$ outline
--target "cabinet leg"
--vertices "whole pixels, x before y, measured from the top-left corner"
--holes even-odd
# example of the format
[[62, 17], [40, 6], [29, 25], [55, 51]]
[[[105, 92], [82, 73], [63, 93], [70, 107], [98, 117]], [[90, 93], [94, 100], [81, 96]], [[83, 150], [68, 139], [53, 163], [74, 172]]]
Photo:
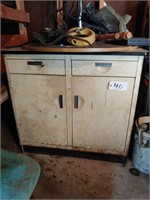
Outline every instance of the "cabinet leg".
[[123, 167], [126, 163], [127, 157], [125, 156], [123, 156], [122, 161], [122, 165]]
[[25, 152], [24, 149], [23, 145], [19, 145], [21, 146], [21, 150], [23, 154]]

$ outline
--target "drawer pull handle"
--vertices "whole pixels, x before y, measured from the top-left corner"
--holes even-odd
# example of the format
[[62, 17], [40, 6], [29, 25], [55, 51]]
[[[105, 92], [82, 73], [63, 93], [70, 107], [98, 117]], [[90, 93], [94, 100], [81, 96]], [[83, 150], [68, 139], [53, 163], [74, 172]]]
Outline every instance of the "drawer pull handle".
[[27, 63], [28, 65], [32, 65], [37, 66], [44, 67], [44, 64], [40, 61], [28, 61]]
[[74, 98], [74, 108], [78, 109], [78, 95], [75, 95]]
[[112, 63], [95, 63], [95, 67], [112, 67]]
[[59, 106], [62, 110], [63, 106], [63, 95], [59, 95]]

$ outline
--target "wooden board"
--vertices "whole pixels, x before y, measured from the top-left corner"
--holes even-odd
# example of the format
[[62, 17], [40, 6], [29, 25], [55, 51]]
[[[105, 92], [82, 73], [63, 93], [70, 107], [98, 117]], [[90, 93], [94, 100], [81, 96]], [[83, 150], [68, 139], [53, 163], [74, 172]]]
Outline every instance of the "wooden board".
[[6, 84], [5, 86], [2, 82], [1, 84], [1, 91], [0, 102], [1, 104], [6, 101], [9, 97], [8, 92], [8, 88], [7, 90]]
[[4, 19], [11, 20], [19, 22], [28, 22], [28, 23], [30, 22], [29, 15], [29, 14], [24, 11], [16, 9], [11, 8], [6, 6], [2, 4], [1, 5], [1, 18]]
[[[11, 8], [6, 6], [1, 3], [1, 18], [6, 20], [10, 22], [14, 21], [17, 22], [18, 22], [19, 32], [19, 34], [16, 34], [12, 35], [10, 29], [10, 34], [8, 35], [2, 35], [1, 45], [3, 49], [4, 48], [8, 47], [17, 46], [26, 43], [28, 40], [26, 27], [24, 23], [28, 23], [30, 22], [29, 13], [25, 12], [24, 0], [17, 0], [15, 1], [17, 9]], [[9, 23], [6, 25], [9, 26]]]
[[62, 25], [63, 21], [63, 10], [61, 10], [63, 6], [63, 1], [61, 0], [57, 0], [57, 10], [60, 12], [57, 12], [57, 24], [58, 28]]
[[[84, 52], [82, 53], [91, 52], [143, 52], [144, 50], [135, 46], [127, 46], [115, 45], [107, 44], [95, 43], [92, 47], [90, 46], [84, 47], [80, 47], [64, 45], [65, 46], [61, 47], [58, 45], [48, 46], [44, 46], [36, 44], [24, 45], [23, 48], [27, 50], [35, 51], [40, 52], [48, 52], [63, 53], [67, 52], [68, 53], [73, 53]], [[146, 50], [145, 52], [147, 52]]]
[[2, 48], [10, 47], [15, 46], [21, 45], [22, 44], [26, 42], [27, 42], [27, 35], [23, 34], [19, 35], [20, 34], [16, 35], [2, 35], [1, 38], [1, 44]]
[[103, 8], [104, 6], [104, 0], [99, 0], [99, 10]]

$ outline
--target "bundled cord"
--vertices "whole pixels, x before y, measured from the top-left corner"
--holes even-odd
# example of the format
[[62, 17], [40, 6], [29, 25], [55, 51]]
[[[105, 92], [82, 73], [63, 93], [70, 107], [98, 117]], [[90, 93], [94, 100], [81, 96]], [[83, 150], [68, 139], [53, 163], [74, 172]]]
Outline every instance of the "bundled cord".
[[[68, 20], [68, 18], [71, 18], [71, 20], [77, 20], [77, 18], [74, 18], [72, 15], [72, 11], [74, 7], [75, 4], [74, 1], [72, 2], [70, 10], [69, 8], [68, 1], [64, 1], [62, 7], [58, 6], [58, 10], [57, 8], [54, 9], [54, 14], [56, 26], [59, 27], [54, 30], [48, 29], [50, 30], [44, 30], [40, 33], [34, 32], [33, 33], [34, 38], [38, 41], [43, 45], [49, 46], [52, 45], [56, 44], [66, 37], [70, 32], [66, 31], [70, 28], [68, 28], [70, 22], [66, 20]], [[57, 18], [57, 14], [58, 12], [61, 13], [62, 11], [65, 12], [65, 17], [61, 22], [61, 24], [58, 24]], [[56, 4], [54, 5], [56, 6]], [[70, 37], [72, 37], [71, 35]]]
[[63, 32], [61, 33], [59, 37], [58, 37], [54, 40], [51, 42], [47, 43], [44, 36], [41, 34], [34, 32], [33, 34], [35, 39], [37, 39], [42, 45], [49, 46], [56, 44], [62, 40], [64, 38], [68, 37], [74, 39], [80, 40], [88, 44], [89, 45], [90, 45], [92, 44], [88, 41], [78, 36], [72, 35], [69, 34], [75, 32], [75, 30], [68, 30], [70, 31]]

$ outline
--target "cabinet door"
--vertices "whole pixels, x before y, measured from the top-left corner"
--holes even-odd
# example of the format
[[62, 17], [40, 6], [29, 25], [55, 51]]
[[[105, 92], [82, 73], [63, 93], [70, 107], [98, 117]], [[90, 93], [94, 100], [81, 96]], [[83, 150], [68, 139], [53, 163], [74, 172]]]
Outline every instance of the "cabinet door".
[[[132, 96], [133, 87], [134, 83], [134, 78], [126, 78], [104, 77], [73, 77], [72, 83], [73, 99], [74, 104], [73, 107], [73, 146], [76, 147], [96, 150], [106, 153], [123, 154], [127, 135], [128, 124], [130, 112]], [[117, 83], [118, 82], [123, 82], [126, 84], [126, 88], [124, 90], [110, 89], [109, 86], [113, 81]]]
[[66, 109], [65, 98], [66, 100], [65, 91], [65, 77], [61, 76], [32, 75], [14, 74], [10, 74], [10, 84], [13, 97], [14, 106], [20, 138], [22, 144], [30, 144], [38, 146], [38, 144], [46, 145], [67, 145], [66, 124]]

